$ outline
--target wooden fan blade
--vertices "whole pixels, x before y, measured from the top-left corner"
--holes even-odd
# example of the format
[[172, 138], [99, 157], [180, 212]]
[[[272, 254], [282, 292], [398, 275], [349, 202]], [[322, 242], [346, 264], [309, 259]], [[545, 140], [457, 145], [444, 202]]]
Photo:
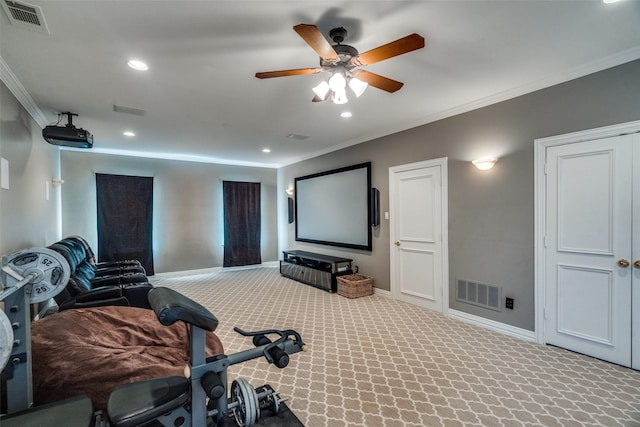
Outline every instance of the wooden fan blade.
[[352, 71], [352, 75], [374, 87], [392, 93], [397, 91], [404, 85], [402, 82], [396, 81], [380, 75], [363, 70], [357, 70], [353, 72]]
[[331, 45], [315, 25], [304, 24], [300, 24], [293, 27], [300, 37], [322, 58], [326, 60], [331, 60], [338, 61], [339, 57]]
[[324, 71], [320, 68], [304, 68], [302, 69], [297, 69], [285, 70], [266, 72], [259, 72], [255, 74], [255, 77], [262, 79], [269, 78], [302, 75], [315, 74]]
[[378, 47], [363, 53], [351, 59], [351, 65], [356, 66], [360, 66], [372, 64], [378, 62], [406, 53], [425, 47], [425, 42], [423, 37], [415, 33], [408, 36]]
[[316, 95], [315, 95], [312, 100], [312, 102], [322, 102], [326, 100], [328, 98], [323, 99]]

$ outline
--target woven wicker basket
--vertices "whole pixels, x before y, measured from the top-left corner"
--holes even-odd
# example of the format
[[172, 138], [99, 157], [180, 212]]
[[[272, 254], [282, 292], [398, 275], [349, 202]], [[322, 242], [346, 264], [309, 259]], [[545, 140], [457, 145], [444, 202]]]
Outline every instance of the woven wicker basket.
[[359, 274], [350, 274], [352, 275], [337, 276], [337, 293], [342, 296], [349, 298], [357, 298], [374, 294], [373, 293], [373, 278]]

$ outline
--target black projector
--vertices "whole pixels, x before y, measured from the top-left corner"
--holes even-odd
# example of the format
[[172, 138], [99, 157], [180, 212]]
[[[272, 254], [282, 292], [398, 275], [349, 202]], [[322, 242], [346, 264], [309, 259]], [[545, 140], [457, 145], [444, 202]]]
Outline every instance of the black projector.
[[72, 116], [77, 114], [69, 113], [60, 113], [68, 116], [68, 124], [64, 126], [49, 125], [44, 128], [42, 132], [43, 138], [50, 144], [61, 146], [67, 146], [77, 148], [92, 148], [93, 144], [93, 137], [91, 133], [81, 128], [76, 128], [72, 123]]

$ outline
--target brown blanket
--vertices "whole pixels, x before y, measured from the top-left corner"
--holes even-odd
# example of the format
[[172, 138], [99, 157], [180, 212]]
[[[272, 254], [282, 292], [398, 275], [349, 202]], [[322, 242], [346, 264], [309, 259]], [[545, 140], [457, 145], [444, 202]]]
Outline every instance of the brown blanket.
[[[100, 307], [65, 311], [47, 317], [32, 324], [33, 381], [34, 389], [34, 403], [38, 405], [84, 394], [90, 397], [96, 410], [105, 408], [111, 391], [118, 385], [156, 377], [182, 375], [189, 358], [189, 329], [182, 321], [168, 327], [161, 325], [152, 310], [128, 307]], [[218, 337], [212, 333], [207, 333], [207, 355], [223, 354], [223, 347]]]

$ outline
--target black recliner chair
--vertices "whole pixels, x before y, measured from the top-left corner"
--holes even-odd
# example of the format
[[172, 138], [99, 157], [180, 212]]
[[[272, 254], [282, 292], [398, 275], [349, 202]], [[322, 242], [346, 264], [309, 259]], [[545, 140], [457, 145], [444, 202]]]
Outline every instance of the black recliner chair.
[[66, 247], [70, 252], [69, 256], [73, 256], [77, 262], [75, 274], [81, 276], [85, 279], [90, 281], [93, 287], [118, 284], [149, 282], [144, 267], [137, 261], [131, 261], [115, 262], [104, 265], [99, 268], [91, 262], [93, 255], [88, 254], [83, 243], [75, 238], [65, 238], [54, 244], [58, 249], [54, 249], [64, 255], [65, 250], [61, 246]]
[[97, 276], [111, 275], [115, 271], [119, 270], [122, 272], [141, 272], [146, 274], [146, 272], [140, 261], [131, 259], [123, 260], [111, 261], [97, 262], [95, 254], [93, 250], [87, 241], [83, 237], [75, 235], [63, 239], [63, 241], [68, 241], [80, 245], [84, 248], [86, 256], [86, 260], [93, 268]]
[[49, 248], [61, 254], [67, 261], [71, 269], [71, 274], [65, 290], [54, 298], [61, 311], [67, 309], [114, 305], [150, 308], [148, 301], [147, 294], [154, 287], [149, 282], [142, 266], [129, 261], [128, 268], [126, 263], [120, 264], [114, 263], [109, 267], [105, 265], [100, 268], [93, 267], [87, 259], [87, 253], [83, 244], [79, 238], [66, 238], [49, 246]]

